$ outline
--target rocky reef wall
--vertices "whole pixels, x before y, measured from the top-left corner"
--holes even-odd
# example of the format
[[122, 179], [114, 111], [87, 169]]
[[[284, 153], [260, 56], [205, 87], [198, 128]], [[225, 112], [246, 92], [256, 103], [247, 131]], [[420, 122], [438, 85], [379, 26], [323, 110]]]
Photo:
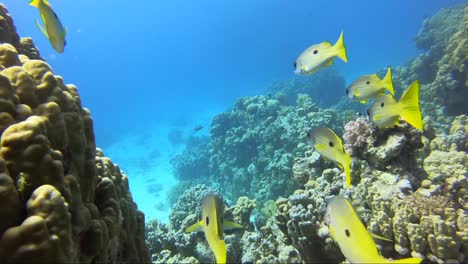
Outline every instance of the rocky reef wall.
[[[349, 102], [342, 102], [334, 109], [321, 109], [310, 95], [302, 94], [308, 87], [294, 82], [276, 83], [272, 94], [238, 99], [231, 109], [215, 117], [212, 123], [209, 150], [199, 157], [209, 161], [209, 179], [231, 202], [242, 196], [244, 201], [254, 198], [257, 206], [251, 218], [254, 228], [247, 224], [246, 230], [236, 232], [228, 240], [228, 253], [234, 261], [266, 263], [335, 263], [346, 261], [331, 235], [325, 219], [326, 199], [334, 195], [346, 196], [353, 204], [368, 230], [392, 241], [376, 240], [379, 250], [385, 258], [400, 259], [406, 257], [420, 257], [431, 263], [466, 263], [468, 251], [468, 181], [467, 144], [468, 140], [467, 81], [468, 5], [462, 5], [442, 10], [432, 18], [428, 18], [415, 39], [417, 47], [425, 52], [404, 66], [394, 67], [394, 83], [398, 97], [411, 82], [417, 79], [421, 81], [420, 98], [424, 120], [424, 131], [418, 131], [404, 122], [395, 128], [379, 129], [364, 118], [358, 118], [354, 111], [345, 111], [353, 108]], [[352, 188], [344, 188], [344, 173], [333, 164], [325, 160], [306, 143], [307, 130], [316, 126], [328, 126], [343, 136], [344, 149], [352, 156]], [[181, 232], [188, 224], [180, 221], [165, 227], [171, 232]], [[166, 256], [174, 256], [179, 252], [170, 250]], [[194, 263], [206, 260], [195, 255]], [[272, 199], [276, 200], [275, 206], [266, 205]], [[155, 258], [155, 262], [163, 262], [168, 259]], [[269, 215], [261, 210], [269, 206]], [[188, 219], [183, 215], [177, 215], [182, 219]], [[185, 155], [190, 155], [190, 150], [186, 150]]]
[[144, 214], [138, 210], [129, 190], [127, 176], [95, 146], [93, 122], [89, 111], [82, 107], [77, 87], [65, 83], [40, 56], [31, 39], [18, 37], [12, 19], [5, 6], [0, 3], [0, 198], [0, 263], [28, 263], [32, 262], [55, 263], [79, 262], [84, 263], [148, 263], [149, 259], [144, 237]]

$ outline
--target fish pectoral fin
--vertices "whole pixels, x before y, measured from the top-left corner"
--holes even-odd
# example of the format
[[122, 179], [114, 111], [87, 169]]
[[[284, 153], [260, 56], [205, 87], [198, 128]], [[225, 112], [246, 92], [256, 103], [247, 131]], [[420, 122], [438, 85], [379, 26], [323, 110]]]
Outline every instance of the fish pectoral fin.
[[243, 226], [234, 222], [229, 221], [225, 220], [223, 222], [223, 226], [224, 230], [228, 230], [232, 229], [243, 228]]
[[40, 24], [38, 20], [36, 19], [35, 21], [37, 26], [42, 33], [48, 38], [49, 38], [47, 32], [44, 27]]
[[326, 149], [327, 147], [326, 145], [322, 144], [317, 144], [314, 146], [317, 151], [322, 151]]
[[373, 116], [374, 121], [377, 121], [382, 118], [382, 115], [381, 114], [377, 114]]
[[392, 240], [375, 234], [374, 233], [370, 233], [372, 237], [377, 239], [382, 240], [389, 242], [393, 242]]
[[327, 61], [325, 65], [328, 66], [330, 66], [334, 64], [333, 60], [331, 59]]
[[203, 221], [200, 221], [192, 225], [187, 228], [186, 227], [185, 233], [186, 233], [194, 232], [202, 230], [203, 226]]
[[332, 237], [335, 242], [336, 244], [337, 242], [334, 230], [330, 225], [329, 227], [330, 233]]

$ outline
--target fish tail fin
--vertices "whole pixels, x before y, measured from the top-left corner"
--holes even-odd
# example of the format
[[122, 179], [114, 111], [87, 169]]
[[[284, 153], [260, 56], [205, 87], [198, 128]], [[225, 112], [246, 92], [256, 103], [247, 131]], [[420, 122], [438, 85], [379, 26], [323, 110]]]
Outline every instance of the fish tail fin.
[[31, 0], [29, 3], [29, 5], [39, 8], [39, 7], [41, 0]]
[[417, 80], [413, 82], [403, 94], [401, 98], [399, 103], [401, 106], [401, 111], [400, 116], [407, 122], [411, 125], [419, 130], [423, 130], [423, 124], [420, 107], [419, 106], [419, 81]]
[[336, 50], [336, 56], [338, 57], [342, 60], [347, 63], [348, 62], [345, 45], [344, 46], [343, 34], [343, 30], [340, 35], [338, 40], [337, 41], [334, 46]]
[[345, 158], [343, 165], [343, 168], [345, 173], [346, 179], [346, 183], [348, 190], [351, 186], [351, 158], [348, 153], [347, 155], [346, 153]]
[[395, 260], [388, 262], [391, 263], [421, 263], [423, 259], [421, 258], [406, 258], [404, 259]]
[[390, 94], [394, 95], [394, 89], [392, 79], [392, 74], [391, 67], [389, 67], [385, 76], [383, 80], [384, 83], [386, 88], [390, 93]]
[[225, 240], [220, 240], [212, 249], [215, 256], [218, 264], [222, 263], [225, 264], [226, 262], [226, 245], [224, 241]]

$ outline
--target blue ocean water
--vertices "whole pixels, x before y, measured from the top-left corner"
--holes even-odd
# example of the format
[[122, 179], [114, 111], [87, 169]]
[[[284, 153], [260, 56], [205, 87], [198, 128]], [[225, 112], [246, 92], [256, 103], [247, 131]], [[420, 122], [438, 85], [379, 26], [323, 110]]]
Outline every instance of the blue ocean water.
[[[35, 26], [34, 19], [39, 19], [38, 11], [25, 1], [5, 0], [20, 35], [32, 37], [41, 54], [54, 69], [55, 74], [63, 76], [66, 82], [77, 84], [84, 107], [90, 109], [93, 117], [97, 143], [129, 176], [133, 197], [148, 218], [166, 219], [169, 210], [165, 198], [166, 191], [174, 184], [169, 159], [183, 149], [183, 144], [172, 144], [167, 136], [175, 129], [182, 131], [182, 139], [191, 134], [194, 126], [201, 123], [205, 128], [200, 133], [208, 134], [211, 117], [231, 106], [237, 97], [263, 93], [272, 81], [293, 78], [293, 61], [309, 45], [327, 40], [334, 43], [340, 32], [344, 31], [349, 63], [337, 62], [334, 67], [349, 81], [363, 74], [373, 73], [387, 65], [400, 65], [421, 52], [416, 49], [413, 40], [425, 17], [431, 16], [442, 7], [464, 2], [460, 0], [366, 1], [297, 1], [265, 0], [253, 1], [241, 0], [217, 1], [211, 0], [189, 1], [132, 1], [126, 0], [104, 1], [69, 1], [59, 0], [49, 1], [68, 30], [67, 45], [63, 54], [57, 54]], [[157, 196], [149, 188], [160, 188]]]

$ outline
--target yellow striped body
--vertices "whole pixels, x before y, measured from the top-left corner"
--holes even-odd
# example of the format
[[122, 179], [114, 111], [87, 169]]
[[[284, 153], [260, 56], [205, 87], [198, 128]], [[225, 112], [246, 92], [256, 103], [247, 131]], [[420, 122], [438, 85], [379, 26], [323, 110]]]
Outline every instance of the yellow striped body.
[[375, 98], [383, 94], [386, 90], [392, 95], [394, 95], [394, 91], [392, 79], [391, 68], [389, 67], [386, 75], [382, 80], [377, 74], [365, 75], [357, 79], [350, 84], [346, 91], [347, 95], [350, 99], [358, 101], [362, 103], [366, 103], [370, 99]]
[[346, 51], [343, 40], [343, 31], [334, 46], [329, 42], [326, 41], [319, 44], [316, 44], [309, 47], [299, 55], [294, 64], [295, 70], [294, 72], [299, 75], [307, 75], [312, 74], [323, 68], [333, 65], [333, 58], [338, 57], [347, 63], [347, 58]]
[[57, 52], [62, 53], [66, 44], [65, 35], [66, 37], [66, 30], [61, 23], [58, 17], [50, 5], [46, 0], [32, 0], [30, 3], [31, 6], [37, 7], [40, 13], [41, 18], [44, 24], [45, 28], [41, 26], [36, 19], [36, 23], [41, 32], [48, 38], [52, 46]]
[[351, 185], [351, 157], [344, 150], [341, 140], [335, 132], [328, 128], [324, 127], [320, 127], [318, 128], [314, 128], [309, 131], [308, 136], [310, 143], [316, 150], [321, 155], [328, 160], [332, 161], [340, 166], [344, 170], [346, 177], [346, 186], [349, 188]]
[[346, 199], [339, 196], [331, 197], [327, 202], [327, 207], [326, 218], [331, 234], [333, 238], [340, 248], [341, 251], [350, 263], [419, 263], [423, 260], [419, 258], [410, 258], [393, 261], [388, 260], [381, 256], [371, 235], [361, 221], [351, 203]]
[[226, 245], [224, 239], [224, 229], [242, 228], [242, 226], [233, 222], [228, 221], [224, 220], [222, 215], [223, 213], [221, 202], [216, 196], [212, 194], [207, 194], [204, 198], [202, 202], [202, 219], [198, 222], [189, 227], [185, 231], [186, 233], [200, 230], [204, 231], [207, 241], [214, 254], [216, 258], [217, 263], [226, 263]]

